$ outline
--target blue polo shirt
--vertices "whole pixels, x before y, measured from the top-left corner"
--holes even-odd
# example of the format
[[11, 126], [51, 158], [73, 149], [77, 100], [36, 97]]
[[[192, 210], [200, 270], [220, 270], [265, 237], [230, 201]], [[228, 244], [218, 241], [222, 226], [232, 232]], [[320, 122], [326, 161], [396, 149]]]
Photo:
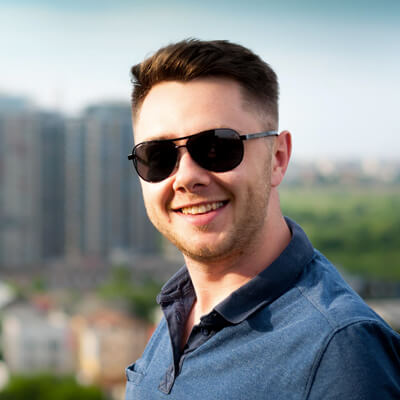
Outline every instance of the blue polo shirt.
[[313, 248], [302, 229], [290, 219], [285, 219], [292, 232], [292, 240], [282, 254], [267, 268], [220, 303], [194, 327], [184, 348], [180, 344], [185, 322], [196, 296], [186, 266], [178, 271], [164, 286], [158, 297], [164, 316], [149, 342], [141, 358], [126, 369], [127, 380], [126, 400], [169, 399], [210, 399], [214, 400], [301, 399], [352, 399], [356, 400], [383, 399], [400, 399], [400, 336], [366, 305], [358, 295], [347, 285], [333, 266], [323, 255]]

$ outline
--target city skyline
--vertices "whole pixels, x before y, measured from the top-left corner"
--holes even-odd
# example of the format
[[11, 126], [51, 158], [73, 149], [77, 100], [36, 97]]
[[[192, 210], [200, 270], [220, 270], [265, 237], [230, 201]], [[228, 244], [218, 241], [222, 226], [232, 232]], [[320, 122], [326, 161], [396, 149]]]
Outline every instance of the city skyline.
[[100, 260], [109, 259], [116, 250], [126, 255], [158, 252], [158, 235], [145, 214], [138, 181], [126, 156], [131, 145], [132, 139], [129, 104], [106, 104], [89, 107], [80, 118], [67, 118], [61, 114], [21, 108], [13, 101], [7, 106], [7, 102], [0, 98], [0, 160], [0, 269], [5, 266], [25, 266], [56, 259], [89, 257]]
[[392, 0], [324, 3], [310, 0], [301, 3], [291, 0], [277, 2], [256, 0], [246, 4], [236, 1], [204, 2], [182, 2], [175, 0], [166, 4], [158, 0], [150, 2], [118, 0], [112, 3], [105, 1], [60, 2], [19, 0], [17, 4], [9, 0], [2, 0], [0, 4], [0, 48], [4, 56], [0, 78], [0, 93], [28, 97], [40, 107], [59, 110], [75, 116], [88, 105], [106, 100], [128, 102], [130, 95], [129, 68], [163, 45], [188, 37], [197, 37], [203, 39], [227, 39], [249, 47], [267, 61], [278, 72], [281, 88], [280, 106], [281, 114], [280, 129], [289, 129], [294, 135], [294, 159], [329, 158], [334, 159], [363, 158], [398, 159], [400, 146], [400, 124], [397, 117], [397, 106], [400, 101], [400, 53], [399, 49], [400, 37], [400, 3]]

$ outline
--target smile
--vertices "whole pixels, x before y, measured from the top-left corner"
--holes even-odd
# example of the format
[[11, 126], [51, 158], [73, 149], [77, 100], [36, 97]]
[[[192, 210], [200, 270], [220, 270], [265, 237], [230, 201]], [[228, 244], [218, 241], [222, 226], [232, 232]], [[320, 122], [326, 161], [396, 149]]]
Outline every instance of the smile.
[[188, 215], [192, 215], [203, 214], [217, 209], [223, 206], [225, 202], [219, 201], [221, 202], [216, 202], [204, 204], [181, 208], [180, 210], [183, 214]]

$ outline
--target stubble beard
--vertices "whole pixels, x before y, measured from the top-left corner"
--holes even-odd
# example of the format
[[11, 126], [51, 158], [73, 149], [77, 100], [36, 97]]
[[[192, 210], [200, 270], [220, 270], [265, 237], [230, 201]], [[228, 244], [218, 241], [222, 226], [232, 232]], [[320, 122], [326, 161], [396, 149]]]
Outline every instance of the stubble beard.
[[[253, 251], [260, 239], [260, 236], [267, 217], [267, 208], [270, 190], [269, 187], [264, 196], [264, 202], [260, 198], [256, 199], [247, 191], [248, 204], [252, 204], [247, 213], [243, 213], [240, 217], [229, 229], [225, 234], [224, 238], [219, 244], [211, 243], [198, 247], [191, 246], [183, 241], [179, 241], [179, 238], [169, 238], [175, 245], [185, 256], [193, 260], [204, 263], [212, 263], [240, 257]], [[207, 232], [208, 226], [198, 229]]]
[[[231, 225], [227, 231], [222, 234], [225, 236], [219, 243], [210, 243], [204, 244], [200, 247], [195, 241], [190, 238], [171, 230], [168, 225], [159, 220], [155, 214], [149, 213], [150, 218], [158, 230], [187, 257], [198, 262], [205, 263], [221, 262], [223, 260], [243, 256], [243, 254], [249, 254], [257, 245], [260, 241], [265, 239], [261, 237], [267, 218], [267, 213], [271, 190], [270, 181], [270, 163], [266, 161], [264, 178], [259, 187], [247, 190], [245, 201], [243, 201], [242, 207], [246, 207], [246, 212], [241, 212], [238, 219]], [[196, 227], [199, 233], [210, 231], [212, 227], [206, 226]], [[192, 237], [196, 237], [195, 232]]]

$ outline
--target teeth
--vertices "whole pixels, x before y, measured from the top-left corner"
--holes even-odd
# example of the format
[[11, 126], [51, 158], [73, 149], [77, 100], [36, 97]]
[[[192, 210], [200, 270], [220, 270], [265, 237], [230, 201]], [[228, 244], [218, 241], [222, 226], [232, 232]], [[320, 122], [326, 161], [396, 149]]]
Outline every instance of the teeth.
[[212, 210], [215, 210], [223, 206], [224, 202], [213, 202], [215, 203], [202, 204], [198, 206], [186, 207], [181, 209], [182, 213], [186, 215], [188, 214], [192, 215], [201, 214], [208, 212]]

